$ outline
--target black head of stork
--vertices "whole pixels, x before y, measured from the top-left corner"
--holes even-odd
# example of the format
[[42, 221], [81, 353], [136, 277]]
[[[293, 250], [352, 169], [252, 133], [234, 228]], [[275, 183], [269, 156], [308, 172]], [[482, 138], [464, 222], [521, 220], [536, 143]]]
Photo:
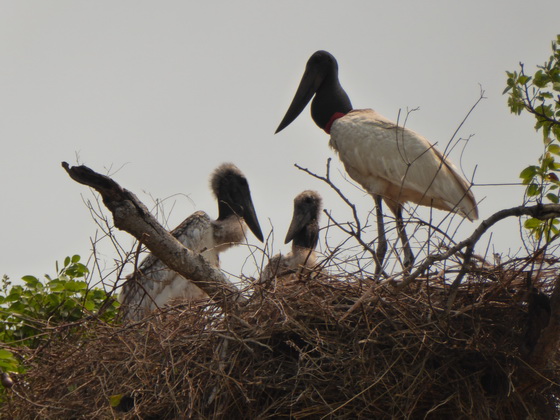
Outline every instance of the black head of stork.
[[352, 110], [352, 106], [351, 101], [339, 82], [338, 73], [338, 64], [334, 56], [326, 51], [321, 50], [314, 53], [308, 60], [305, 71], [295, 95], [289, 108], [277, 129], [276, 133], [280, 132], [295, 120], [314, 96], [311, 108], [311, 115], [316, 124], [322, 129], [328, 131], [328, 124], [336, 113], [346, 114]]
[[261, 242], [264, 240], [263, 236], [256, 214], [252, 200], [248, 182], [245, 176], [236, 166], [231, 163], [224, 163], [215, 170], [211, 178], [211, 187], [218, 202], [219, 215], [217, 220], [222, 221], [233, 215], [243, 218], [248, 227]]
[[293, 217], [285, 239], [285, 244], [293, 240], [293, 246], [308, 249], [315, 249], [318, 241], [319, 225], [318, 221], [322, 205], [322, 200], [319, 194], [314, 191], [307, 190], [299, 194], [294, 200], [294, 206]]

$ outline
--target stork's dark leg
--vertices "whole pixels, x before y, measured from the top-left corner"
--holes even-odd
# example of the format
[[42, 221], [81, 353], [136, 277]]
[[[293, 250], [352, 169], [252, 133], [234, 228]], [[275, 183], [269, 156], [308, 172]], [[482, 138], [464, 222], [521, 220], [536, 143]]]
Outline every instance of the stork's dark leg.
[[382, 208], [382, 196], [375, 195], [374, 197], [376, 208], [377, 225], [378, 237], [378, 243], [376, 251], [377, 262], [376, 273], [381, 272], [385, 255], [387, 250], [387, 243], [385, 233], [383, 217]]
[[402, 206], [398, 204], [397, 210], [395, 214], [396, 218], [397, 229], [399, 237], [403, 246], [403, 250], [404, 254], [403, 264], [405, 269], [410, 268], [414, 263], [415, 258], [412, 252], [406, 232], [402, 215]]

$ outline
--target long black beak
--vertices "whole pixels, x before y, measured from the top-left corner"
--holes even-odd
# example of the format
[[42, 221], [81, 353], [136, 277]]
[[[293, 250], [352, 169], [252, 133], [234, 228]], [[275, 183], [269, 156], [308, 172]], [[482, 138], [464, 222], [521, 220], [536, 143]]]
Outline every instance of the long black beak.
[[285, 244], [286, 244], [293, 240], [295, 236], [305, 228], [311, 221], [313, 217], [312, 213], [306, 212], [294, 211], [293, 217], [285, 239]]
[[290, 106], [283, 119], [275, 132], [275, 134], [281, 131], [294, 121], [299, 115], [310, 101], [319, 88], [325, 78], [325, 72], [316, 63], [308, 62], [307, 66], [298, 88]]
[[258, 239], [263, 243], [264, 239], [257, 217], [250, 194], [250, 193], [246, 196], [244, 195], [242, 204], [243, 212], [242, 216], [249, 228]]

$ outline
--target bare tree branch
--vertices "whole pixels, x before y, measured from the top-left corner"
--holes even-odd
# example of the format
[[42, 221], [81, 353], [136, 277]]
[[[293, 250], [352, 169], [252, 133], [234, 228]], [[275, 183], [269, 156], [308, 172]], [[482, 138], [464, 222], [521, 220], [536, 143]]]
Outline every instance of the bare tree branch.
[[560, 204], [539, 204], [531, 207], [521, 206], [499, 211], [480, 223], [480, 224], [470, 237], [460, 242], [444, 253], [429, 256], [417, 267], [415, 271], [408, 276], [397, 286], [399, 290], [405, 287], [409, 284], [436, 261], [440, 261], [448, 258], [462, 249], [466, 247], [463, 268], [458, 275], [451, 286], [448, 304], [448, 309], [450, 308], [454, 300], [459, 286], [465, 274], [465, 268], [470, 261], [475, 245], [482, 235], [491, 227], [498, 222], [508, 217], [530, 216], [542, 220], [560, 217]]
[[210, 296], [220, 306], [244, 300], [238, 289], [232, 284], [228, 280], [221, 271], [211, 266], [201, 255], [197, 254], [186, 248], [166, 230], [159, 223], [139, 199], [131, 192], [123, 188], [109, 177], [98, 173], [83, 165], [70, 167], [67, 162], [61, 164], [70, 177], [78, 183], [89, 186], [101, 194], [104, 204], [112, 213], [116, 227], [129, 233], [144, 244], [155, 256], [163, 261], [168, 267], [192, 281]]
[[328, 158], [326, 168], [326, 176], [324, 177], [316, 174], [311, 171], [296, 164], [294, 166], [298, 169], [306, 173], [315, 178], [324, 182], [332, 188], [338, 195], [351, 209], [356, 227], [355, 229], [350, 226], [349, 229], [345, 229], [337, 222], [332, 218], [331, 214], [324, 210], [323, 211], [332, 222], [347, 234], [355, 238], [363, 247], [366, 250], [371, 254], [376, 264], [377, 270], [377, 274], [387, 277], [387, 275], [384, 271], [381, 263], [375, 250], [374, 250], [363, 240], [361, 235], [362, 231], [362, 228], [356, 207], [331, 180], [330, 175], [330, 166], [331, 158]]

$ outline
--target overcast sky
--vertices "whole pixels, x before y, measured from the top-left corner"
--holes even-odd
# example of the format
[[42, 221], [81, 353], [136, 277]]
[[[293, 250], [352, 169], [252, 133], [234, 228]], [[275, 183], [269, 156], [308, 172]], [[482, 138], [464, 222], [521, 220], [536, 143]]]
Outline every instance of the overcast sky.
[[[118, 183], [136, 193], [150, 208], [156, 199], [164, 199], [170, 229], [196, 210], [205, 210], [214, 218], [218, 211], [208, 185], [208, 175], [223, 161], [233, 161], [247, 176], [265, 237], [274, 227], [274, 251], [289, 249], [282, 243], [291, 217], [293, 197], [305, 189], [317, 189], [324, 197], [324, 205], [341, 221], [350, 220], [350, 212], [326, 185], [295, 169], [294, 162], [323, 175], [327, 158], [332, 157], [334, 174], [343, 167], [328, 146], [328, 136], [314, 125], [307, 110], [281, 134], [273, 135], [295, 92], [309, 56], [318, 49], [326, 49], [338, 59], [341, 81], [356, 108], [372, 108], [395, 121], [400, 110], [420, 108], [410, 116], [407, 125], [443, 149], [484, 88], [485, 97], [458, 133], [458, 137], [471, 139], [463, 151], [463, 141], [451, 156], [469, 178], [476, 167], [475, 184], [515, 183], [522, 168], [535, 162], [541, 150], [540, 134], [534, 134], [532, 118], [510, 115], [503, 94], [506, 70], [516, 70], [521, 60], [532, 70], [550, 56], [550, 44], [559, 31], [560, 1], [541, 0], [536, 7], [525, 1], [348, 1], [265, 1], [205, 2], [167, 1], [0, 1], [0, 175], [3, 195], [0, 211], [0, 273], [15, 279], [27, 274], [54, 274], [54, 262], [76, 253], [87, 259], [97, 229], [83, 200], [93, 197], [87, 188], [71, 181], [59, 163], [84, 164], [99, 172], [111, 174]], [[482, 218], [522, 202], [523, 188], [508, 186], [474, 186]], [[518, 223], [511, 221], [493, 229], [492, 251], [514, 255], [521, 246]], [[371, 198], [337, 177], [339, 184], [365, 216], [373, 206]], [[248, 250], [240, 248], [223, 256], [223, 269], [239, 274]], [[109, 245], [100, 252], [103, 262], [109, 269], [116, 254]], [[457, 237], [463, 240], [478, 224], [463, 223]], [[246, 264], [242, 270], [251, 276], [255, 269]], [[376, 236], [374, 228], [367, 235], [372, 239]], [[133, 243], [125, 234], [125, 246]]]

